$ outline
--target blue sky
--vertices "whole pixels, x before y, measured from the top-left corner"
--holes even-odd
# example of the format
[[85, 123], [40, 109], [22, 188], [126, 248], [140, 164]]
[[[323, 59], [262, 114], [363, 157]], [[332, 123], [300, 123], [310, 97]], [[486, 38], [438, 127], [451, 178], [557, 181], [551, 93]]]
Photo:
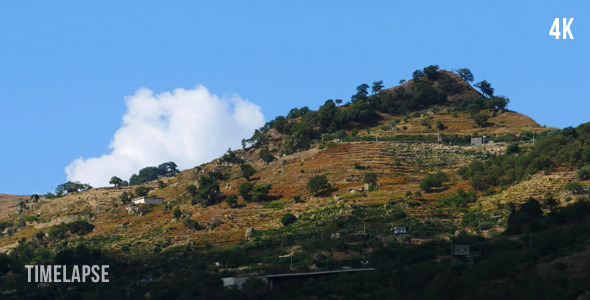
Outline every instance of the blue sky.
[[[589, 29], [590, 5], [585, 1], [344, 1], [66, 1], [45, 2], [5, 1], [0, 4], [0, 142], [0, 167], [4, 175], [0, 181], [0, 193], [25, 194], [50, 192], [67, 180], [65, 169], [77, 159], [80, 169], [75, 178], [83, 181], [92, 169], [89, 158], [96, 158], [94, 166], [118, 165], [119, 169], [136, 168], [141, 163], [152, 165], [181, 157], [184, 150], [198, 149], [186, 155], [182, 167], [194, 166], [220, 155], [230, 146], [236, 148], [244, 134], [262, 122], [301, 106], [316, 108], [327, 99], [349, 99], [358, 84], [382, 80], [388, 88], [409, 77], [414, 70], [435, 63], [444, 69], [470, 68], [477, 81], [488, 80], [499, 94], [511, 98], [509, 108], [530, 115], [542, 125], [564, 127], [590, 121], [587, 86], [590, 64]], [[548, 34], [555, 17], [574, 18], [571, 28], [575, 40], [556, 40]], [[168, 145], [141, 156], [131, 145], [145, 146], [155, 136]], [[209, 121], [228, 125], [221, 130], [208, 135], [201, 129], [213, 127]], [[186, 115], [198, 101], [197, 107], [211, 107], [207, 114]], [[115, 152], [134, 156], [124, 162]], [[135, 170], [117, 170], [120, 177]], [[154, 116], [158, 108], [167, 114]], [[147, 131], [155, 135], [142, 136]], [[116, 172], [105, 167], [104, 172]]]

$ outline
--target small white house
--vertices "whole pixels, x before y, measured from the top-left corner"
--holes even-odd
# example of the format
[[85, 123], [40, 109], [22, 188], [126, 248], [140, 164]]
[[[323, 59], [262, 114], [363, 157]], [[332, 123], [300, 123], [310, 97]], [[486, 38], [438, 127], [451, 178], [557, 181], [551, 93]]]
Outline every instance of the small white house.
[[133, 199], [133, 203], [136, 204], [163, 204], [164, 199], [163, 198], [155, 197], [150, 197], [144, 196], [146, 197], [142, 197]]

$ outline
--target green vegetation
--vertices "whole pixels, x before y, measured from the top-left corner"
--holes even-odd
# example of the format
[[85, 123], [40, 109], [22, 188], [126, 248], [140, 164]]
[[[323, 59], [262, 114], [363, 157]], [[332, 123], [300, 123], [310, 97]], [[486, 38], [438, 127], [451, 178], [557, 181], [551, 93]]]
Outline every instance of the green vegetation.
[[118, 187], [122, 186], [124, 181], [120, 178], [116, 176], [112, 176], [109, 182], [109, 184], [115, 185], [115, 188], [120, 188]]
[[331, 186], [327, 179], [325, 175], [316, 175], [318, 176], [314, 176], [309, 179], [307, 184], [307, 188], [310, 192], [312, 194], [316, 196], [326, 195], [330, 192]]
[[456, 193], [452, 195], [447, 197], [443, 197], [438, 200], [438, 204], [439, 203], [443, 205], [452, 207], [454, 209], [467, 209], [468, 205], [475, 202], [478, 199], [475, 193], [471, 191], [470, 192], [466, 192], [461, 189], [459, 189]]
[[500, 186], [507, 186], [518, 182], [539, 171], [551, 172], [555, 168], [561, 166], [577, 166], [582, 167], [590, 162], [590, 144], [584, 142], [590, 139], [590, 123], [584, 123], [575, 128], [570, 127], [559, 130], [546, 131], [537, 135], [535, 145], [524, 150], [511, 145], [505, 155], [492, 156], [485, 160], [477, 160], [458, 170], [458, 174], [469, 180], [472, 187], [477, 190], [481, 191]]
[[240, 167], [242, 175], [246, 180], [250, 180], [248, 179], [255, 174], [256, 170], [249, 164], [244, 164], [240, 166]]
[[173, 210], [173, 214], [174, 218], [178, 219], [182, 216], [182, 212], [179, 207], [177, 207]]
[[147, 196], [150, 190], [150, 188], [143, 186], [138, 186], [140, 187], [136, 187], [134, 191], [135, 193], [138, 197], [142, 197]]
[[483, 94], [488, 96], [489, 97], [493, 96], [494, 90], [494, 88], [492, 88], [490, 83], [485, 80], [482, 81], [477, 83], [474, 86], [480, 89]]
[[252, 199], [252, 195], [251, 193], [253, 189], [254, 185], [251, 183], [246, 181], [241, 184], [238, 189], [238, 194], [245, 200], [243, 201], [250, 202]]
[[225, 154], [221, 157], [221, 162], [225, 163], [234, 164], [243, 164], [243, 159], [239, 157], [229, 148]]
[[448, 175], [442, 172], [438, 172], [434, 174], [429, 174], [425, 176], [425, 178], [421, 181], [420, 185], [420, 189], [426, 192], [431, 192], [434, 188], [438, 188], [442, 187], [444, 182], [448, 181]]
[[198, 181], [199, 185], [197, 192], [192, 197], [192, 204], [199, 204], [203, 206], [208, 206], [216, 203], [218, 197], [220, 193], [220, 188], [218, 180], [227, 179], [226, 175], [222, 174], [218, 172], [210, 172], [201, 176]]
[[272, 155], [269, 150], [267, 146], [260, 150], [259, 157], [267, 164], [277, 159]]
[[293, 214], [289, 213], [285, 214], [284, 214], [281, 219], [281, 224], [282, 222], [283, 226], [287, 226], [291, 224], [296, 222], [297, 220], [297, 219]]
[[68, 223], [62, 223], [51, 228], [48, 233], [50, 239], [55, 240], [60, 240], [65, 238], [69, 234], [67, 233], [83, 235], [93, 231], [94, 226], [85, 220], [79, 220], [74, 222]]
[[[326, 133], [334, 136], [330, 138], [342, 138], [347, 135], [346, 131], [375, 125], [380, 119], [379, 113], [394, 114], [406, 114], [438, 105], [451, 105], [454, 103], [447, 101], [448, 96], [460, 93], [465, 90], [466, 84], [461, 82], [458, 78], [448, 72], [442, 71], [435, 65], [430, 65], [421, 70], [417, 70], [413, 75], [413, 84], [406, 87], [401, 86], [391, 90], [383, 90], [383, 81], [374, 81], [371, 96], [368, 91], [370, 85], [364, 84], [357, 86], [356, 92], [351, 98], [351, 103], [344, 106], [344, 109], [338, 109], [334, 100], [329, 99], [316, 111], [311, 111], [308, 107], [294, 108], [285, 116], [279, 116], [255, 131], [251, 138], [242, 140], [242, 145], [245, 149], [248, 146], [261, 147], [261, 158], [268, 163], [272, 161], [271, 155], [266, 148], [269, 140], [269, 130], [274, 129], [285, 136], [279, 152], [289, 154], [301, 150], [308, 149], [314, 140], [320, 140]], [[480, 102], [497, 102], [497, 98], [492, 97], [488, 100], [479, 96]], [[471, 74], [468, 69], [461, 69], [464, 76]], [[498, 104], [503, 110], [507, 103], [507, 99], [503, 98], [505, 101], [504, 105]], [[446, 126], [437, 124], [439, 130], [443, 130]]]
[[156, 180], [160, 177], [169, 177], [176, 176], [179, 172], [177, 165], [173, 162], [166, 162], [156, 167], [152, 166], [150, 167], [146, 167], [140, 170], [138, 174], [133, 174], [130, 179], [129, 182], [130, 185], [138, 185], [147, 182], [151, 181]]
[[92, 186], [78, 182], [76, 182], [68, 181], [68, 182], [58, 185], [55, 191], [55, 193], [58, 197], [61, 196], [65, 193], [70, 193], [89, 190], [90, 189], [92, 189]]
[[236, 194], [230, 194], [232, 195], [228, 195], [225, 200], [226, 204], [230, 207], [232, 207], [232, 208], [237, 206], [238, 202], [237, 203], [238, 198]]
[[468, 82], [473, 82], [474, 78], [473, 74], [472, 73], [469, 69], [465, 68], [462, 68], [455, 71], [456, 74], [464, 80]]
[[134, 195], [133, 193], [129, 193], [126, 191], [124, 191], [120, 196], [119, 194], [119, 198], [123, 203], [124, 204], [129, 204], [134, 197]]

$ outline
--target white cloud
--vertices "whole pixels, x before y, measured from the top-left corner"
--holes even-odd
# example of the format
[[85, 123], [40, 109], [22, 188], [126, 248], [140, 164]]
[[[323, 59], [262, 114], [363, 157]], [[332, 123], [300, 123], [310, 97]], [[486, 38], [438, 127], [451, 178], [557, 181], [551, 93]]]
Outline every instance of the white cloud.
[[174, 161], [180, 169], [190, 168], [218, 157], [230, 147], [236, 149], [241, 147], [241, 139], [249, 137], [255, 129], [264, 124], [264, 119], [259, 106], [234, 94], [222, 98], [210, 93], [204, 86], [200, 85], [191, 90], [175, 89], [172, 93], [166, 92], [156, 95], [150, 90], [145, 88], [138, 89], [134, 95], [125, 98], [127, 111], [123, 117], [122, 126], [116, 132], [110, 146], [112, 152], [96, 158], [78, 158], [66, 167], [67, 180], [84, 182], [96, 187], [108, 185], [111, 176], [117, 176], [125, 180], [145, 166], [155, 166], [168, 161]]

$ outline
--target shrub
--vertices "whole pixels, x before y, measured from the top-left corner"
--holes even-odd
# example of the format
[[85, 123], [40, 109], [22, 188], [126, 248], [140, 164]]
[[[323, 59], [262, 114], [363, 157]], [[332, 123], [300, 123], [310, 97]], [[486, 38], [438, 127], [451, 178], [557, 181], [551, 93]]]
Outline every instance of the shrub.
[[246, 181], [241, 184], [238, 189], [238, 193], [244, 200], [249, 202], [250, 201], [252, 200], [252, 196], [251, 193], [253, 188], [253, 184], [251, 183]]
[[519, 149], [518, 143], [512, 143], [507, 147], [506, 151], [506, 155], [508, 155], [514, 153], [519, 153], [520, 151], [520, 147]]
[[158, 180], [157, 183], [159, 189], [163, 189], [163, 188], [167, 187], [167, 184], [161, 180]]
[[567, 183], [564, 187], [565, 190], [570, 192], [574, 194], [580, 194], [584, 192], [585, 186], [581, 184], [582, 183], [576, 181], [572, 181], [572, 182]]
[[256, 202], [262, 202], [267, 200], [268, 198], [268, 193], [272, 187], [269, 183], [268, 185], [254, 185], [252, 189], [252, 200]]
[[135, 189], [135, 194], [139, 197], [143, 197], [148, 195], [150, 189], [148, 187], [140, 186]]
[[444, 173], [443, 172], [439, 172], [435, 174], [429, 174], [424, 178], [420, 184], [421, 191], [422, 190], [426, 192], [430, 192], [433, 188], [437, 188], [442, 186], [444, 182], [448, 180], [448, 176]]
[[244, 164], [240, 166], [240, 167], [242, 175], [246, 180], [249, 180], [249, 176], [250, 177], [255, 174], [256, 170], [249, 164]]
[[180, 207], [176, 207], [173, 211], [173, 214], [174, 218], [179, 219], [182, 215], [182, 213], [180, 209], [178, 208]]
[[129, 193], [125, 191], [119, 197], [123, 203], [123, 204], [127, 204], [131, 202], [131, 199], [135, 196], [131, 193]]
[[375, 186], [377, 181], [377, 176], [375, 173], [371, 172], [369, 173], [365, 173], [363, 178], [363, 182], [370, 185], [371, 186]]
[[237, 206], [237, 198], [238, 198], [236, 194], [231, 194], [226, 197], [225, 201], [228, 206], [233, 208], [233, 207]]
[[580, 180], [590, 180], [590, 166], [588, 165], [581, 168], [577, 171], [577, 178]]
[[187, 185], [186, 189], [190, 196], [194, 197], [197, 193], [198, 189], [197, 188], [194, 184], [192, 184], [188, 186]]
[[297, 220], [297, 219], [293, 214], [289, 213], [283, 215], [281, 219], [281, 223], [285, 226], [287, 226], [291, 224], [296, 222]]
[[259, 153], [259, 157], [267, 164], [275, 160], [276, 159], [270, 152], [268, 146], [265, 146], [265, 147], [261, 149]]

